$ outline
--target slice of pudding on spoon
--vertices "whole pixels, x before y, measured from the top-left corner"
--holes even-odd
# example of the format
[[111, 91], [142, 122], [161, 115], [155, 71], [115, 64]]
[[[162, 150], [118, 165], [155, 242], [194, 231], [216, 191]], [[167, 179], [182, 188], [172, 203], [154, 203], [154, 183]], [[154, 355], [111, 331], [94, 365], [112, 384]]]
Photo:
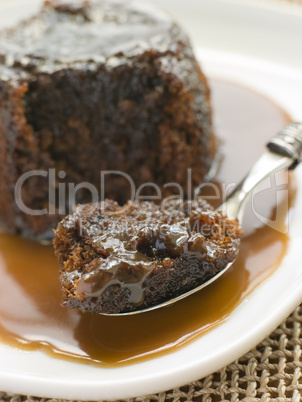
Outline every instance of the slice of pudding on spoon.
[[90, 312], [112, 314], [148, 309], [180, 296], [208, 281], [236, 258], [239, 248], [241, 231], [238, 226], [238, 221], [227, 219], [222, 213], [214, 211], [212, 207], [205, 202], [191, 202], [171, 201], [165, 208], [150, 202], [129, 202], [122, 207], [110, 200], [101, 203], [77, 206], [73, 215], [66, 217], [59, 225], [55, 233], [54, 243], [56, 252], [62, 267], [60, 278], [64, 292], [64, 305]]
[[91, 204], [78, 206], [73, 215], [68, 216], [57, 226], [54, 242], [55, 252], [61, 264], [60, 278], [64, 293], [63, 305], [85, 311], [112, 315], [137, 313], [165, 306], [191, 294], [214, 281], [232, 265], [239, 251], [241, 230], [238, 223], [242, 217], [246, 201], [256, 186], [271, 174], [284, 169], [294, 168], [302, 159], [302, 123], [290, 123], [268, 143], [268, 150], [257, 162], [246, 177], [222, 205], [215, 211], [205, 201], [193, 202], [172, 201], [163, 207], [149, 202], [129, 202], [122, 207], [110, 200], [95, 205]]

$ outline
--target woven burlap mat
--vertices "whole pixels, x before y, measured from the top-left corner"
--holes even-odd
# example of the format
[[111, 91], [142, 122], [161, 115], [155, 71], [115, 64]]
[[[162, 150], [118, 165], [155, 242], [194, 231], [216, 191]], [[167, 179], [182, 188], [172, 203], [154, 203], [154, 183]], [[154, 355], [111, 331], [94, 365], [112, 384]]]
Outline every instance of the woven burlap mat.
[[[280, 326], [258, 345], [244, 356], [218, 371], [200, 380], [179, 388], [157, 394], [129, 399], [128, 402], [170, 401], [177, 402], [193, 401], [212, 402], [216, 401], [273, 402], [297, 402], [302, 401], [302, 358], [301, 354], [302, 342], [302, 305], [300, 305]], [[0, 391], [0, 402], [65, 402], [61, 400], [11, 394]], [[279, 2], [286, 2], [302, 4], [302, 0], [279, 0]], [[125, 402], [121, 400], [116, 402]]]

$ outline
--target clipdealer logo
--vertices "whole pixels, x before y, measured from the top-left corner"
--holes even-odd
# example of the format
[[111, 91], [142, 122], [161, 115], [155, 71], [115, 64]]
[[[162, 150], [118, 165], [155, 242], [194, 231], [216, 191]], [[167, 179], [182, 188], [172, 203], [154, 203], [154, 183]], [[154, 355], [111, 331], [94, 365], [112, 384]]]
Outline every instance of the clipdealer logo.
[[[19, 210], [28, 215], [34, 216], [49, 215], [60, 215], [64, 216], [72, 213], [74, 204], [77, 204], [77, 194], [84, 190], [89, 193], [91, 205], [94, 205], [106, 199], [106, 183], [113, 177], [119, 177], [127, 181], [129, 187], [130, 201], [154, 201], [160, 204], [162, 210], [169, 213], [169, 202], [176, 199], [183, 201], [187, 200], [196, 203], [200, 202], [200, 198], [210, 203], [218, 204], [228, 196], [236, 187], [238, 183], [221, 183], [217, 184], [208, 182], [200, 184], [197, 188], [193, 188], [192, 181], [192, 173], [190, 168], [187, 172], [187, 185], [185, 191], [179, 183], [173, 182], [167, 183], [160, 187], [156, 183], [148, 182], [136, 187], [134, 180], [125, 172], [113, 170], [103, 171], [100, 172], [100, 182], [99, 189], [91, 183], [85, 181], [78, 183], [66, 182], [67, 175], [65, 171], [61, 171], [57, 172], [55, 168], [47, 170], [34, 170], [27, 172], [20, 176], [16, 183], [14, 191], [15, 202]], [[287, 214], [283, 212], [288, 209], [289, 201], [288, 182], [289, 184], [288, 172], [281, 172], [273, 174], [254, 190], [251, 196], [251, 207], [254, 219], [283, 233], [287, 233], [288, 229], [288, 220], [284, 222], [280, 226], [280, 219], [284, 219]], [[33, 178], [38, 178], [46, 181], [48, 200], [46, 200], [47, 205], [42, 208], [33, 208], [24, 201], [22, 196], [24, 187]], [[273, 217], [269, 216], [267, 211], [261, 210], [261, 204], [257, 200], [262, 198], [267, 191], [274, 193], [275, 201], [275, 209]], [[146, 189], [152, 190], [152, 195], [143, 194]], [[169, 190], [170, 196], [164, 197], [165, 190]]]

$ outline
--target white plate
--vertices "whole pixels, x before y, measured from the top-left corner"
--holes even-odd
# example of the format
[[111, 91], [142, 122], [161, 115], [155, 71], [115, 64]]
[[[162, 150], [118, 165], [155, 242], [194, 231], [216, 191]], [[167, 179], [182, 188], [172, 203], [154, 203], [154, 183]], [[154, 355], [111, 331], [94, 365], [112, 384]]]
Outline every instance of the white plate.
[[[234, 312], [226, 322], [177, 352], [146, 362], [116, 369], [101, 369], [53, 359], [39, 352], [25, 352], [0, 345], [0, 389], [4, 391], [55, 398], [92, 400], [99, 399], [118, 399], [158, 392], [179, 386], [207, 375], [242, 355], [264, 338], [268, 334], [302, 301], [302, 237], [302, 185], [297, 194], [295, 217], [290, 227], [291, 242], [287, 255], [279, 269], [265, 282], [254, 291]], [[208, 1], [187, 0], [180, 2], [173, 0], [161, 0], [160, 4], [171, 11], [179, 21], [187, 27], [196, 45], [202, 47], [199, 52], [204, 68], [209, 75], [234, 80], [256, 89], [274, 99], [296, 119], [302, 121], [302, 41], [302, 12], [292, 5], [284, 6], [255, 6], [248, 3], [212, 0]], [[40, 2], [34, 1], [12, 1], [8, 4], [0, 0], [0, 25], [9, 24], [35, 10]], [[297, 168], [297, 180], [302, 183], [302, 168]]]

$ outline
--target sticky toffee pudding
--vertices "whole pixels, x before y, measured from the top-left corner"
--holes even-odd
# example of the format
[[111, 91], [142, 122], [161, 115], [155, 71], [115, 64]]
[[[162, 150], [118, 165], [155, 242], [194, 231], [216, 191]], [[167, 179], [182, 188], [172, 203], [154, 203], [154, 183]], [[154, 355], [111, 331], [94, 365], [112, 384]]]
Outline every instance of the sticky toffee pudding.
[[[104, 367], [115, 367], [142, 361], [172, 352], [201, 336], [225, 321], [236, 308], [256, 287], [270, 276], [280, 265], [287, 251], [288, 237], [284, 232], [284, 220], [293, 204], [295, 193], [295, 179], [290, 173], [288, 189], [290, 203], [286, 198], [276, 210], [276, 198], [273, 190], [266, 195], [266, 191], [258, 194], [259, 202], [254, 205], [262, 207], [261, 213], [275, 222], [274, 227], [262, 224], [248, 210], [244, 225], [244, 232], [238, 256], [232, 268], [216, 282], [203, 290], [167, 308], [132, 317], [108, 317], [61, 307], [62, 296], [59, 288], [58, 277], [60, 268], [52, 248], [16, 236], [0, 234], [0, 298], [0, 341], [23, 350], [31, 351], [40, 350], [55, 358]], [[274, 103], [258, 94], [239, 86], [225, 82], [211, 81], [212, 86], [217, 132], [224, 141], [224, 159], [217, 179], [221, 185], [239, 181], [261, 153], [267, 140], [285, 125], [290, 118]], [[234, 148], [242, 151], [234, 153]]]

